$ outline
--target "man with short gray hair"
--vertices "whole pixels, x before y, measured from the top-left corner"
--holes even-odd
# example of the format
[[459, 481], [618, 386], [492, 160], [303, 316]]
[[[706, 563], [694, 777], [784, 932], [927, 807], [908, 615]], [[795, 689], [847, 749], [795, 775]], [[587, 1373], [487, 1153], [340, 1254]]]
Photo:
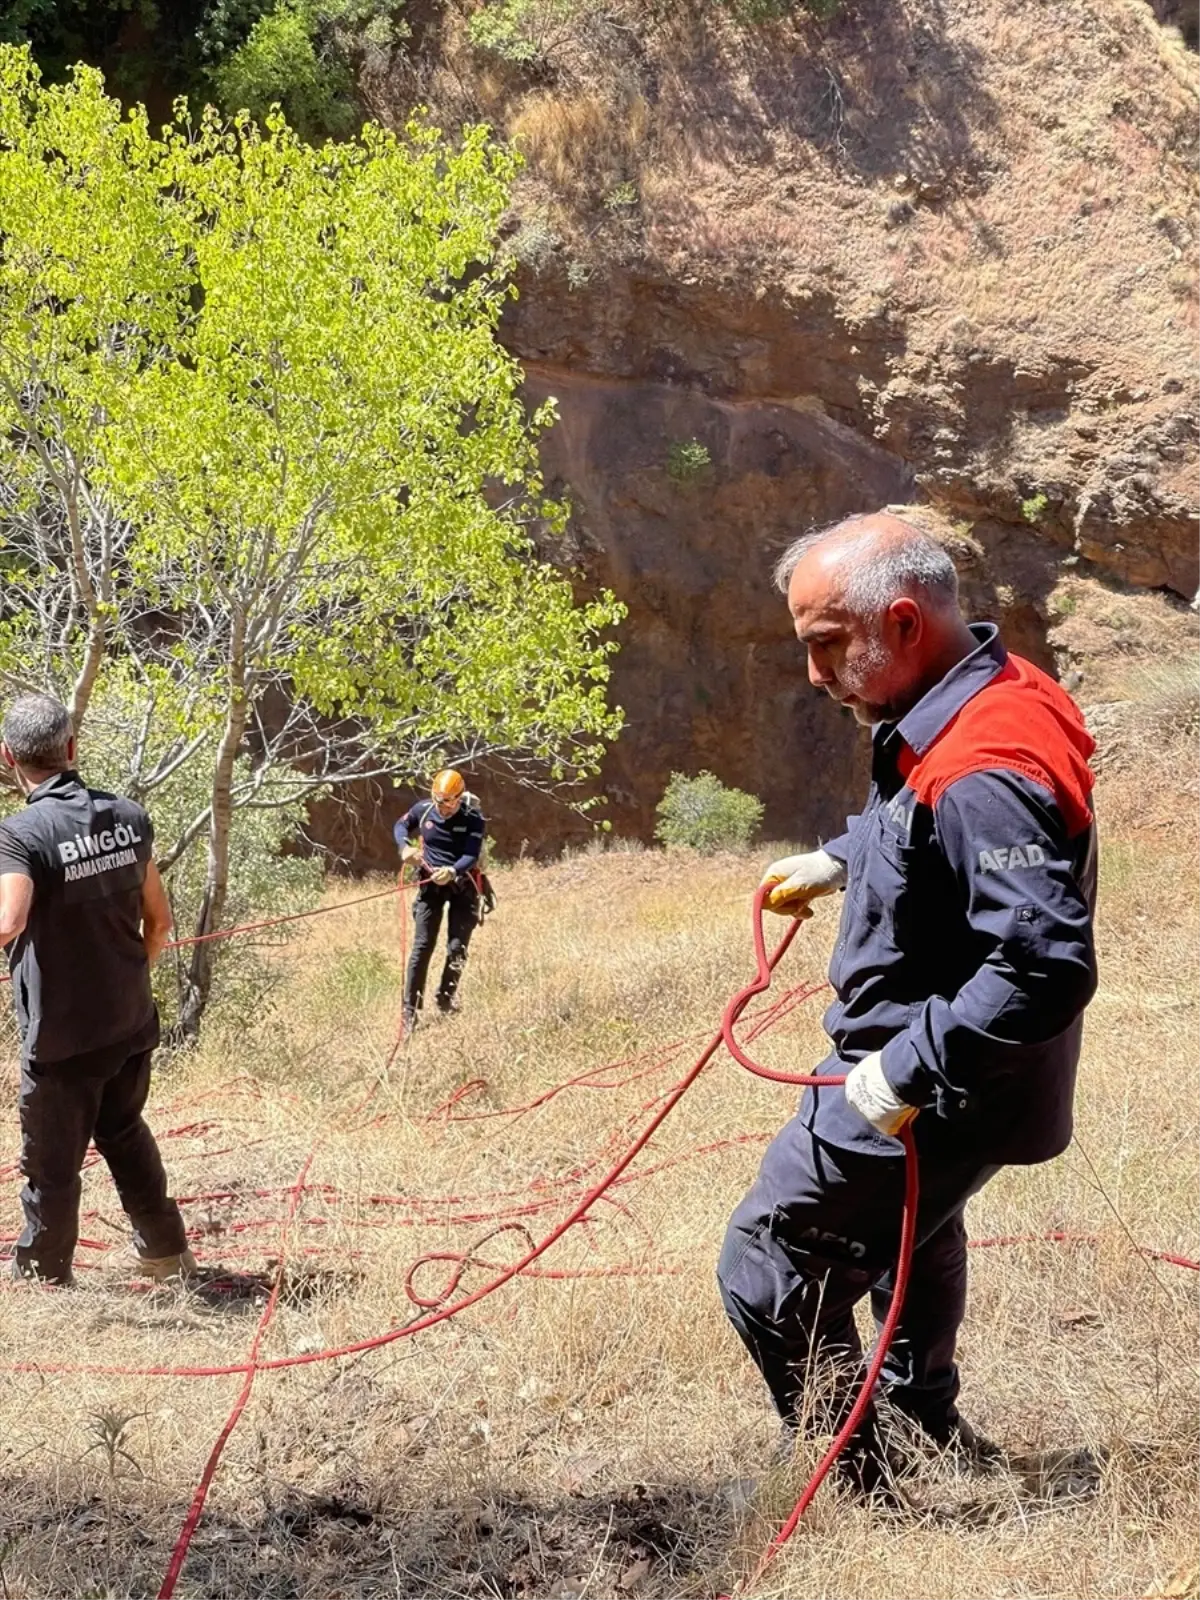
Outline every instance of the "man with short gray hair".
[[21, 1111], [24, 1229], [15, 1249], [14, 1276], [61, 1286], [72, 1284], [72, 1260], [78, 1234], [81, 1169], [90, 1141], [105, 1160], [131, 1222], [142, 1272], [160, 1281], [196, 1271], [177, 1204], [169, 1197], [161, 1156], [143, 1116], [159, 1027], [148, 971], [168, 939], [172, 916], [152, 854], [153, 828], [145, 809], [128, 799], [85, 787], [74, 768], [75, 740], [67, 708], [47, 694], [25, 694], [12, 703], [4, 719], [0, 755], [26, 799], [25, 809], [0, 821], [0, 941], [8, 955], [21, 1042]]
[[[822, 1366], [832, 1373], [835, 1426], [850, 1403], [862, 1357], [853, 1308], [867, 1294], [878, 1326], [889, 1311], [904, 1189], [904, 1153], [896, 1134], [911, 1122], [920, 1166], [920, 1197], [911, 1282], [881, 1379], [884, 1393], [925, 1442], [979, 1468], [1001, 1455], [959, 1415], [955, 1344], [966, 1300], [965, 1204], [1004, 1164], [1045, 1162], [1068, 1145], [1084, 1009], [1094, 993], [1095, 836], [1088, 760], [1094, 747], [1077, 707], [1053, 680], [1004, 648], [994, 625], [968, 625], [959, 611], [955, 570], [945, 550], [907, 514], [857, 516], [794, 543], [777, 569], [812, 682], [872, 729], [872, 782], [863, 812], [825, 847], [775, 862], [765, 874], [770, 909], [810, 918], [815, 899], [844, 889], [841, 923], [829, 975], [835, 998], [823, 1020], [833, 1048], [816, 1075], [846, 1075], [845, 1085], [805, 1090], [798, 1113], [766, 1151], [756, 1181], [731, 1218], [717, 1274], [728, 1315], [764, 1377], [790, 1440], [799, 1425], [817, 1422], [808, 1388]], [[889, 1454], [871, 1408], [841, 1462], [844, 1479], [861, 1494], [897, 1501]]]

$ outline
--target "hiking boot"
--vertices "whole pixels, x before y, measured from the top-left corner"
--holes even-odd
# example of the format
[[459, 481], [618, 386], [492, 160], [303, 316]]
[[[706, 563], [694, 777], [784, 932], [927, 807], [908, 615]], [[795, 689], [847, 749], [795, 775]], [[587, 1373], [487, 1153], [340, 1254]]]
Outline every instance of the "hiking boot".
[[986, 1475], [999, 1469], [1005, 1463], [1005, 1453], [1001, 1447], [974, 1428], [955, 1408], [949, 1416], [935, 1421], [899, 1412], [913, 1430], [913, 1442], [928, 1450], [931, 1445], [936, 1454], [957, 1470], [978, 1475]]
[[68, 1271], [64, 1276], [49, 1276], [41, 1274], [32, 1264], [24, 1266], [14, 1257], [11, 1268], [11, 1277], [15, 1283], [36, 1287], [69, 1289], [77, 1286], [72, 1272]]
[[442, 1016], [457, 1015], [460, 1009], [459, 1005], [454, 997], [445, 997], [439, 994], [436, 998], [437, 1009]]
[[908, 1507], [897, 1485], [897, 1468], [887, 1449], [877, 1435], [865, 1440], [852, 1439], [834, 1465], [832, 1474], [856, 1501], [860, 1501], [871, 1510], [902, 1514]]
[[996, 1470], [1004, 1464], [1005, 1456], [1003, 1448], [975, 1429], [967, 1420], [958, 1415], [948, 1431], [948, 1437], [935, 1441], [940, 1452], [969, 1470], [982, 1475]]
[[[853, 1498], [875, 1511], [902, 1513], [909, 1508], [897, 1485], [898, 1468], [875, 1431], [864, 1437], [851, 1439], [834, 1465], [831, 1474]], [[790, 1464], [800, 1436], [799, 1430], [792, 1424], [783, 1422], [773, 1455], [773, 1465], [779, 1467]]]
[[411, 1038], [417, 1027], [418, 1018], [415, 1010], [405, 1009], [403, 1013], [400, 1032], [400, 1039], [402, 1043], [408, 1042]]
[[155, 1282], [162, 1284], [181, 1282], [185, 1283], [198, 1277], [200, 1272], [199, 1265], [189, 1248], [179, 1253], [157, 1258], [138, 1257], [137, 1269], [138, 1275], [150, 1278]]

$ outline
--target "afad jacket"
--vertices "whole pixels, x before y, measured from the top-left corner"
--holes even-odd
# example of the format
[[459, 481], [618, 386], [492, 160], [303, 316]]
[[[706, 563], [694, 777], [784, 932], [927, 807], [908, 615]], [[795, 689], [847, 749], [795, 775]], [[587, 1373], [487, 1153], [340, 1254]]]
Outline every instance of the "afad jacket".
[[[919, 1151], [972, 1148], [984, 1161], [1030, 1163], [1052, 1158], [1069, 1143], [1084, 1011], [1098, 984], [1093, 929], [1096, 883], [1096, 841], [1089, 760], [1095, 745], [1071, 697], [1042, 671], [1006, 650], [994, 625], [973, 625], [977, 646], [900, 721], [873, 729], [872, 783], [864, 810], [826, 850], [848, 866], [844, 905], [829, 977], [836, 996], [824, 1020], [835, 1051], [818, 1072], [842, 1072], [871, 1052], [882, 1051], [883, 1073], [899, 1098], [921, 1110], [913, 1127]], [[800, 1111], [815, 1135], [831, 1144], [874, 1154], [899, 1154], [900, 1143], [875, 1132], [847, 1103], [840, 1087], [807, 1091]]]

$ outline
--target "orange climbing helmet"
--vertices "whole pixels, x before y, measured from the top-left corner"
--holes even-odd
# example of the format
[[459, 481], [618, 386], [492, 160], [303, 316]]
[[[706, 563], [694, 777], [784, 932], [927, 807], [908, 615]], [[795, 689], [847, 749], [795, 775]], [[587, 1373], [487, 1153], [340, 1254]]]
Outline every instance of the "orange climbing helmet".
[[460, 798], [465, 790], [465, 782], [462, 776], [457, 770], [448, 768], [438, 772], [432, 781], [431, 790], [434, 801], [444, 802]]

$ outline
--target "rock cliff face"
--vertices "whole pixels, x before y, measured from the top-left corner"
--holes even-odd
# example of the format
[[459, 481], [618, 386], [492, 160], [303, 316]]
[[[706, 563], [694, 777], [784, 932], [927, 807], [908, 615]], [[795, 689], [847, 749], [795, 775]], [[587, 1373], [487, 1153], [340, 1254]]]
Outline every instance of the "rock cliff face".
[[[418, 94], [446, 119], [486, 115], [530, 154], [515, 221], [520, 293], [502, 335], [526, 367], [531, 401], [555, 395], [562, 419], [543, 445], [547, 482], [575, 507], [564, 555], [588, 582], [609, 584], [630, 608], [612, 688], [628, 719], [601, 781], [615, 832], [646, 837], [670, 771], [706, 768], [766, 800], [766, 835], [812, 841], [837, 829], [862, 780], [863, 745], [842, 713], [810, 689], [770, 568], [787, 540], [809, 526], [891, 502], [927, 498], [955, 519], [968, 606], [1002, 622], [1011, 645], [1050, 667], [1054, 592], [1068, 577], [1192, 598], [1197, 588], [1193, 61], [1142, 0], [892, 0], [886, 8], [845, 4], [827, 25], [799, 12], [769, 27], [739, 28], [719, 6], [578, 3], [570, 29], [530, 65], [496, 68], [468, 46], [462, 10], [430, 4], [414, 12], [413, 63], [388, 86], [397, 117]], [[544, 850], [591, 831], [564, 808], [483, 777], [500, 845]], [[351, 845], [361, 865], [390, 861], [386, 801], [359, 806]]]

